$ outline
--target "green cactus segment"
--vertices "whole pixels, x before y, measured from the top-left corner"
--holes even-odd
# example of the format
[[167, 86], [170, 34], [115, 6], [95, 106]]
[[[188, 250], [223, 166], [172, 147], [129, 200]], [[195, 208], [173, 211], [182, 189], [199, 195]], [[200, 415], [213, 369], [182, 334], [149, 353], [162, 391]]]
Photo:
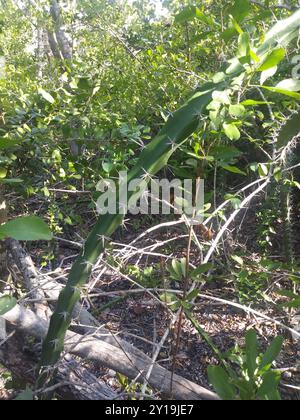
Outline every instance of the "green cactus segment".
[[[245, 72], [245, 69], [238, 60], [233, 60], [225, 80], [220, 83], [207, 83], [195, 93], [187, 103], [170, 117], [168, 121], [161, 131], [145, 149], [141, 154], [137, 163], [128, 176], [128, 183], [134, 179], [145, 179], [145, 175], [154, 175], [167, 164], [168, 160], [178, 145], [184, 142], [198, 128], [201, 117], [206, 112], [206, 108], [213, 98], [213, 92], [222, 90], [231, 85], [235, 78]], [[95, 227], [89, 236], [82, 252], [72, 269], [66, 287], [62, 292], [59, 298], [56, 309], [52, 317], [48, 333], [43, 345], [41, 364], [43, 368], [54, 366], [59, 359], [64, 346], [65, 335], [69, 327], [74, 306], [80, 300], [80, 290], [88, 281], [94, 264], [105, 249], [105, 238], [112, 235], [122, 223], [124, 215], [106, 215], [100, 217]], [[300, 26], [300, 11], [297, 11], [294, 15], [284, 21], [277, 23], [273, 29], [267, 34], [265, 43], [255, 53], [261, 58], [271, 49], [288, 39], [293, 39]]]
[[291, 193], [291, 188], [282, 182], [281, 184], [280, 193], [281, 216], [283, 220], [283, 242], [282, 244], [286, 263], [289, 264], [290, 268], [292, 269], [294, 261], [294, 251], [292, 229], [292, 216]]
[[176, 147], [186, 140], [198, 128], [201, 117], [207, 106], [212, 100], [212, 95], [215, 90], [224, 89], [230, 80], [229, 78], [227, 84], [225, 82], [216, 84], [212, 83], [208, 83], [198, 90], [188, 102], [171, 116], [159, 134], [152, 141], [141, 154], [137, 163], [128, 176], [129, 183], [133, 179], [138, 179], [147, 173], [150, 175], [154, 175], [166, 165], [170, 157], [174, 152]]
[[[292, 187], [284, 181], [291, 179], [291, 172], [289, 171], [284, 172], [285, 176], [280, 182], [280, 197], [281, 217], [283, 221], [283, 239], [282, 244], [286, 262], [292, 269], [295, 259], [295, 247], [292, 211], [293, 210], [292, 199]], [[297, 163], [295, 153], [293, 149], [293, 141], [300, 133], [300, 110], [297, 113], [293, 114], [289, 120], [281, 128], [277, 137], [277, 147], [280, 149], [286, 148], [284, 155], [283, 165], [285, 170]]]
[[281, 129], [279, 134], [278, 136], [277, 145], [279, 148], [286, 147], [291, 141], [292, 140], [300, 134], [300, 110], [299, 112], [294, 114]]
[[[110, 236], [116, 231], [123, 221], [124, 215], [112, 215], [108, 214], [100, 218], [87, 240], [82, 253], [77, 260], [72, 268], [66, 288], [61, 292], [56, 309], [51, 319], [48, 335], [44, 342], [43, 347], [41, 366], [45, 367], [54, 365], [59, 359], [64, 346], [64, 339], [70, 323], [75, 304], [80, 300], [80, 290], [86, 283], [91, 274], [92, 268], [95, 263], [101, 254], [105, 249], [105, 238]], [[222, 88], [223, 84], [213, 84], [211, 83], [206, 85], [201, 89], [179, 110], [172, 116], [159, 134], [148, 146], [141, 154], [138, 162], [128, 176], [128, 182], [134, 179], [144, 178], [145, 174], [154, 175], [167, 164], [169, 158], [174, 151], [174, 146], [179, 145], [196, 130], [199, 124], [199, 115], [211, 101], [214, 90]]]
[[286, 19], [279, 21], [266, 35], [264, 43], [258, 49], [257, 53], [260, 58], [265, 54], [269, 53], [273, 48], [277, 46], [284, 47], [289, 45], [291, 41], [299, 36], [300, 23], [299, 25], [300, 17], [300, 9]]
[[51, 319], [48, 335], [43, 345], [42, 360], [42, 366], [50, 366], [54, 364], [58, 361], [64, 346], [64, 339], [70, 324], [74, 308], [76, 304], [80, 299], [81, 289], [86, 283], [91, 274], [92, 268], [99, 256], [105, 249], [105, 242], [104, 235], [110, 236], [118, 228], [122, 222], [123, 216], [119, 215], [109, 215], [109, 217], [101, 218], [89, 236], [87, 240], [83, 251], [73, 266], [66, 286], [60, 294], [56, 309]]

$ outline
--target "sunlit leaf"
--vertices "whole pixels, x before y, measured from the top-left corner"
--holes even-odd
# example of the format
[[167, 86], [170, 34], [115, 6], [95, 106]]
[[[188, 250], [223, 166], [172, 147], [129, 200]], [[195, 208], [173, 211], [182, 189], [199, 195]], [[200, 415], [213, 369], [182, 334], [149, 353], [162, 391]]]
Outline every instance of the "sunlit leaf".
[[175, 21], [178, 23], [185, 23], [194, 19], [198, 16], [200, 17], [202, 16], [199, 8], [198, 8], [194, 6], [187, 6], [179, 13], [175, 16]]
[[270, 69], [278, 65], [285, 57], [286, 52], [285, 51], [283, 48], [279, 48], [271, 52], [263, 62], [262, 64], [258, 69], [258, 71], [265, 71]]
[[240, 57], [248, 57], [250, 54], [250, 37], [248, 33], [243, 33], [239, 36], [238, 47], [238, 51], [237, 56]]
[[282, 89], [288, 91], [296, 92], [300, 91], [300, 80], [294, 79], [286, 79], [277, 84], [276, 87], [278, 89]]
[[251, 106], [256, 106], [272, 104], [272, 102], [268, 102], [262, 101], [253, 100], [249, 99], [250, 100], [246, 100], [242, 102], [241, 101], [241, 105], [246, 106], [244, 107]]
[[8, 296], [4, 296], [0, 297], [0, 316], [2, 316], [13, 309], [17, 304], [17, 300], [13, 297], [6, 295]]
[[238, 105], [231, 105], [229, 108], [229, 113], [233, 116], [239, 118], [244, 116], [246, 112], [246, 110], [244, 106], [240, 104], [236, 104]]
[[262, 71], [260, 79], [260, 84], [263, 85], [268, 79], [272, 77], [277, 73], [278, 67], [276, 66], [269, 69], [268, 70]]
[[287, 79], [282, 81], [275, 87], [262, 86], [263, 88], [272, 92], [282, 94], [291, 97], [295, 99], [300, 100], [300, 93], [296, 92], [300, 91], [300, 80], [292, 79]]
[[38, 217], [34, 216], [24, 217], [18, 218], [8, 222], [0, 227], [0, 238], [4, 238], [9, 237], [18, 240], [25, 241], [29, 241], [44, 240], [48, 241], [52, 239], [52, 234], [50, 230], [44, 221]]
[[3, 167], [0, 167], [0, 179], [2, 179], [6, 178], [7, 173], [7, 169]]
[[241, 134], [238, 128], [234, 124], [230, 124], [224, 123], [223, 126], [226, 136], [231, 140], [239, 140], [241, 136]]
[[54, 104], [55, 102], [55, 100], [52, 95], [45, 91], [44, 89], [40, 88], [39, 87], [38, 92], [45, 100], [51, 104]]
[[223, 169], [229, 172], [236, 174], [243, 175], [244, 175], [245, 177], [246, 173], [238, 168], [239, 167], [227, 165], [226, 166], [222, 166]]
[[230, 14], [234, 17], [237, 22], [240, 22], [246, 18], [249, 14], [251, 10], [251, 5], [249, 0], [235, 0], [235, 2], [233, 6], [228, 10], [228, 14]]
[[240, 257], [236, 255], [232, 255], [231, 257], [238, 265], [243, 266], [244, 264], [244, 260]]

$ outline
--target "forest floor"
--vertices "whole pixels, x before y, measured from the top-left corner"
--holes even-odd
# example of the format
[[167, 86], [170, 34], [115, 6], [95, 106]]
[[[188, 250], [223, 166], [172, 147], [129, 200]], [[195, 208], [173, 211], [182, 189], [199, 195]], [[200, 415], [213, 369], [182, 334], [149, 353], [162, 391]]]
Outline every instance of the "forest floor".
[[[127, 227], [113, 237], [113, 243], [105, 258], [109, 261], [117, 257], [122, 263], [125, 270], [106, 269], [99, 279], [99, 274], [104, 265], [99, 264], [91, 279], [89, 292], [82, 302], [95, 318], [113, 334], [119, 335], [151, 357], [170, 324], [170, 313], [150, 292], [156, 288], [180, 291], [180, 285], [170, 281], [167, 275], [167, 265], [173, 258], [183, 258], [186, 254], [186, 231], [183, 226], [160, 229], [141, 238], [133, 250], [129, 248], [130, 244], [152, 226], [158, 225], [158, 221], [148, 218], [136, 218], [129, 220]], [[262, 338], [261, 346], [265, 349], [274, 337], [284, 332], [273, 323], [234, 307], [202, 299], [198, 299], [193, 315], [218, 349], [222, 352], [227, 352], [235, 346], [244, 346], [245, 331], [254, 327]], [[218, 364], [218, 359], [211, 347], [192, 325], [190, 321], [184, 318], [179, 347], [174, 351], [176, 336], [174, 329], [163, 345], [157, 360], [163, 366], [202, 386], [209, 388], [207, 373], [208, 366]], [[239, 303], [234, 279], [226, 268], [226, 258], [232, 254], [237, 247], [252, 248], [248, 258], [257, 259], [254, 222], [255, 209], [246, 215], [249, 219], [244, 225], [246, 230], [235, 232], [235, 239], [227, 238], [226, 255], [217, 255], [214, 259], [214, 265], [218, 267], [217, 273], [209, 282], [201, 284], [201, 293], [206, 295]], [[295, 341], [290, 333], [284, 333], [286, 339], [284, 348], [277, 362], [277, 367], [284, 370], [282, 393], [286, 399], [300, 398], [300, 394], [292, 389], [285, 388], [284, 384], [300, 387], [299, 363], [300, 351], [300, 342]], [[288, 325], [291, 321], [285, 312], [278, 310], [276, 303], [280, 301], [275, 287], [284, 287], [286, 280], [286, 274], [279, 271], [269, 278], [266, 290], [268, 301], [262, 299], [252, 306], [261, 313]], [[59, 240], [54, 250], [55, 257], [50, 268], [42, 269], [45, 273], [50, 270], [65, 278], [79, 250], [73, 245]], [[114, 372], [98, 366], [91, 366], [94, 374], [103, 379], [114, 389], [121, 393], [120, 381]], [[27, 248], [38, 268], [47, 249], [31, 245]], [[152, 267], [159, 272], [158, 277], [144, 277], [139, 285], [137, 277], [147, 267]], [[197, 266], [201, 260], [197, 246], [191, 246], [191, 263]], [[155, 251], [157, 255], [145, 255], [139, 251], [162, 243], [166, 244]], [[4, 380], [0, 381], [0, 399], [6, 399], [12, 396], [4, 387]], [[66, 240], [75, 241], [77, 237], [71, 235]], [[0, 377], [5, 378], [6, 372], [1, 370]], [[203, 240], [199, 231], [199, 241]], [[160, 255], [168, 256], [164, 260]], [[243, 238], [243, 243], [236, 242]], [[126, 245], [130, 251], [126, 251]]]
[[[130, 289], [134, 288], [130, 282], [115, 274], [108, 278], [104, 275], [98, 287], [104, 292], [116, 292], [115, 305], [110, 305], [113, 299], [104, 297], [96, 298], [93, 302], [93, 306], [101, 324], [105, 324], [113, 333], [119, 334], [151, 357], [153, 353], [153, 343], [160, 341], [169, 325], [170, 319], [165, 309], [146, 292], [142, 294], [130, 294]], [[236, 346], [244, 346], [245, 332], [251, 328], [255, 328], [264, 341], [260, 344], [264, 350], [275, 336], [283, 333], [281, 329], [272, 323], [237, 308], [199, 299], [199, 305], [193, 310], [193, 315], [218, 349], [224, 353]], [[175, 372], [190, 380], [203, 386], [209, 388], [207, 373], [208, 366], [220, 363], [211, 347], [193, 326], [189, 320], [185, 319], [181, 333], [180, 345], [175, 357]], [[234, 282], [220, 276], [201, 287], [202, 294], [238, 303]], [[300, 357], [300, 342], [293, 339], [290, 333], [287, 332], [284, 350], [277, 361], [277, 367], [284, 370], [296, 366], [300, 369], [299, 363]], [[273, 302], [273, 308], [266, 302], [262, 300], [255, 305], [255, 309], [268, 316], [288, 324], [288, 318], [277, 311], [276, 304], [280, 300], [272, 286], [268, 293], [269, 301]], [[163, 366], [172, 371], [174, 365], [173, 361], [175, 334], [170, 336], [161, 350], [158, 360]], [[174, 235], [174, 228], [168, 232], [156, 234], [138, 246], [143, 248], [154, 242], [159, 242]], [[183, 258], [185, 252], [186, 240], [180, 238], [172, 248], [172, 258]], [[284, 286], [285, 276], [278, 272], [275, 278], [268, 280], [270, 285]], [[198, 264], [199, 252], [195, 246], [191, 253], [191, 263]], [[282, 388], [283, 392], [287, 398], [300, 398], [300, 393], [288, 392]], [[122, 302], [117, 298], [120, 290], [129, 291], [127, 296]], [[292, 375], [293, 384], [300, 387], [300, 375]], [[123, 243], [129, 243], [133, 235], [121, 238]], [[291, 375], [286, 371], [287, 384], [291, 382]], [[172, 289], [177, 285], [167, 283], [165, 287]], [[146, 265], [151, 266], [151, 262], [148, 257]], [[158, 262], [154, 257], [153, 264], [157, 266]], [[97, 309], [108, 305], [110, 306], [103, 310]], [[179, 238], [182, 232], [176, 232]], [[137, 262], [133, 258], [132, 265]], [[139, 236], [137, 231], [134, 236]]]

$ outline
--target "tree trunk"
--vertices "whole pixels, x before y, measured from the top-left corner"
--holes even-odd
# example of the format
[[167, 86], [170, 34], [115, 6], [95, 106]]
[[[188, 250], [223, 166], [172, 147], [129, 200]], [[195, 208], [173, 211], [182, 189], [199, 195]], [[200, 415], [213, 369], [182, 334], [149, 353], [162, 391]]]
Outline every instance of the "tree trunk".
[[53, 22], [54, 30], [52, 33], [49, 29], [48, 34], [48, 38], [50, 47], [55, 58], [59, 58], [63, 60], [72, 60], [72, 49], [63, 27], [63, 21], [61, 15], [61, 9], [59, 4], [57, 0], [51, 0], [50, 14]]

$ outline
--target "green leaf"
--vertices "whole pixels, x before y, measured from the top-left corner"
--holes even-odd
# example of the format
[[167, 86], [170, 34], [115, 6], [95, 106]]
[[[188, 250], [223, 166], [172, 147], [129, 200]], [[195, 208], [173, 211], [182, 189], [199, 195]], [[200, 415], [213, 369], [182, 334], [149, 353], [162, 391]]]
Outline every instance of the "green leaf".
[[244, 266], [244, 260], [240, 257], [236, 255], [232, 255], [231, 258], [240, 266]]
[[240, 57], [249, 57], [250, 59], [250, 37], [248, 33], [244, 33], [240, 34], [238, 42], [238, 51], [237, 56]]
[[185, 278], [187, 274], [187, 260], [186, 258], [182, 258], [179, 263], [180, 263], [180, 268], [182, 277]]
[[293, 299], [297, 299], [299, 298], [300, 300], [300, 297], [289, 290], [281, 290], [276, 293], [281, 296], [286, 297]]
[[171, 264], [171, 265], [168, 266], [167, 269], [173, 279], [176, 280], [181, 281], [182, 279], [182, 275], [181, 270], [178, 270], [177, 260], [173, 260]]
[[300, 308], [300, 298], [296, 298], [298, 299], [295, 299], [289, 302], [279, 305], [280, 307], [285, 308], [296, 309]]
[[194, 6], [187, 6], [179, 13], [175, 16], [175, 22], [180, 23], [185, 23], [194, 19], [198, 16], [201, 16], [201, 12], [200, 12], [199, 8], [198, 8]]
[[295, 187], [300, 190], [300, 183], [296, 181], [291, 181], [291, 185]]
[[262, 72], [270, 69], [278, 65], [285, 57], [285, 51], [283, 48], [280, 48], [276, 49], [269, 54], [263, 62], [261, 66], [256, 70]]
[[256, 106], [272, 104], [272, 102], [259, 101], [253, 100], [246, 100], [242, 102], [241, 101], [241, 105], [246, 106], [244, 107], [251, 106]]
[[300, 94], [296, 92], [290, 91], [285, 90], [273, 87], [263, 86], [261, 87], [263, 88], [274, 93], [276, 93], [284, 95], [295, 99], [300, 100]]
[[177, 280], [182, 280], [182, 276], [181, 263], [177, 260], [172, 260], [171, 266], [168, 267], [168, 270], [173, 278]]
[[221, 38], [224, 39], [225, 42], [227, 42], [232, 39], [232, 38], [238, 34], [237, 29], [236, 31], [235, 27], [229, 27], [221, 34]]
[[242, 201], [241, 203], [241, 200], [237, 197], [233, 195], [230, 194], [226, 195], [225, 196], [225, 200], [231, 201], [230, 202], [235, 210], [239, 209], [241, 205]]
[[226, 136], [231, 140], [239, 140], [241, 136], [241, 134], [238, 128], [234, 124], [230, 124], [224, 123], [223, 126]]
[[206, 273], [212, 269], [213, 268], [213, 264], [209, 263], [205, 264], [203, 264], [198, 267], [197, 269], [193, 270], [191, 274], [193, 278], [196, 277], [201, 276], [201, 275]]
[[255, 372], [257, 368], [258, 346], [257, 334], [255, 330], [252, 329], [247, 332], [246, 337], [246, 352], [247, 368], [250, 379], [253, 379], [254, 377]]
[[238, 168], [239, 167], [226, 165], [224, 167], [222, 164], [222, 167], [223, 169], [232, 173], [238, 174], [241, 175], [246, 176], [247, 174]]
[[175, 311], [180, 308], [181, 304], [181, 303], [176, 296], [171, 293], [167, 293], [167, 292], [159, 296], [160, 300], [168, 305], [172, 311]]
[[229, 163], [236, 159], [238, 157], [242, 155], [242, 152], [234, 146], [229, 146], [217, 145], [213, 147], [212, 146], [211, 153], [215, 159], [224, 163]]
[[4, 296], [0, 297], [0, 316], [2, 316], [13, 309], [17, 304], [17, 300], [13, 297], [6, 295], [8, 296]]
[[89, 78], [85, 77], [80, 77], [78, 81], [78, 85], [77, 85], [79, 89], [83, 91], [87, 91], [89, 92], [91, 88], [90, 83], [90, 82]]
[[276, 87], [278, 89], [282, 89], [287, 91], [296, 92], [300, 91], [300, 80], [294, 79], [285, 79], [277, 84]]
[[276, 360], [280, 353], [281, 352], [284, 341], [283, 337], [279, 336], [273, 340], [273, 341], [269, 347], [264, 355], [260, 364], [259, 369], [262, 370], [271, 365]]
[[17, 240], [26, 241], [46, 240], [47, 241], [51, 240], [53, 236], [50, 230], [43, 220], [38, 217], [34, 216], [30, 216], [26, 217], [21, 217], [6, 223], [0, 227], [0, 238], [10, 237]]
[[242, 35], [244, 32], [240, 26], [238, 22], [234, 17], [235, 16], [230, 15], [230, 18], [234, 27], [239, 34]]
[[18, 178], [16, 179], [0, 179], [0, 183], [3, 184], [19, 184], [25, 182], [22, 179]]
[[230, 115], [234, 116], [235, 117], [239, 118], [244, 116], [246, 112], [246, 110], [244, 106], [240, 104], [235, 104], [237, 105], [232, 105], [229, 107], [229, 111]]
[[217, 88], [213, 93], [212, 95], [213, 99], [214, 100], [212, 104], [209, 105], [213, 106], [217, 105], [217, 103], [226, 105], [230, 105], [231, 104], [230, 95], [231, 91], [229, 90], [218, 91]]
[[296, 92], [300, 91], [300, 80], [291, 79], [287, 79], [281, 82], [275, 87], [261, 86], [265, 89], [275, 93], [279, 93], [293, 98], [299, 100], [300, 100], [300, 94]]
[[255, 50], [250, 49], [250, 56], [255, 63], [259, 63], [260, 61], [260, 59], [254, 51]]
[[300, 11], [298, 10], [288, 18], [278, 21], [274, 27], [266, 34], [265, 41], [262, 47], [259, 48], [259, 54], [261, 55], [267, 53], [270, 49], [270, 47], [274, 47], [276, 41], [276, 47], [279, 45], [283, 47], [287, 46], [293, 39], [298, 38], [299, 34]]
[[7, 169], [3, 167], [0, 167], [0, 179], [2, 179], [6, 178], [7, 173]]
[[12, 140], [8, 138], [0, 138], [0, 150], [4, 150], [9, 149], [20, 144], [21, 140]]
[[27, 389], [19, 394], [15, 399], [17, 401], [33, 401], [34, 399], [34, 394], [32, 390], [33, 389], [28, 388]]
[[262, 71], [260, 79], [260, 84], [263, 85], [266, 81], [267, 80], [272, 77], [277, 73], [278, 67], [276, 66], [264, 71]]
[[187, 302], [191, 302], [193, 299], [197, 298], [199, 294], [199, 290], [196, 289], [194, 290], [187, 295], [186, 300]]
[[213, 18], [207, 14], [203, 13], [198, 7], [194, 6], [187, 6], [179, 13], [175, 16], [175, 22], [178, 23], [186, 23], [195, 19], [197, 19], [209, 26], [220, 25], [215, 22]]
[[226, 77], [226, 74], [223, 72], [219, 72], [215, 74], [212, 79], [215, 84], [219, 83], [223, 81], [225, 81]]
[[257, 393], [257, 395], [260, 399], [273, 400], [281, 400], [280, 395], [278, 391], [278, 387], [281, 379], [281, 375], [280, 372], [273, 371], [269, 371], [271, 372], [268, 372], [264, 375], [263, 382], [259, 389]]
[[260, 164], [262, 163], [258, 164], [258, 170], [259, 174], [261, 177], [265, 177], [268, 176], [269, 172], [269, 169], [267, 165], [265, 164]]
[[209, 14], [205, 14], [205, 13], [199, 10], [198, 9], [196, 18], [206, 24], [210, 26], [220, 26], [220, 24], [213, 19]]
[[250, 0], [235, 0], [235, 2], [233, 6], [228, 10], [228, 14], [232, 15], [238, 23], [242, 21], [247, 17], [251, 10], [251, 5], [249, 1]]
[[221, 399], [226, 400], [235, 400], [236, 396], [236, 390], [234, 386], [230, 384], [230, 380], [228, 375], [224, 369], [220, 367], [216, 366], [209, 366], [208, 369], [208, 375], [210, 383], [212, 384], [215, 390]]
[[103, 170], [107, 173], [109, 174], [114, 168], [114, 164], [111, 162], [103, 162], [102, 165]]
[[38, 91], [39, 94], [48, 102], [52, 104], [56, 103], [55, 102], [55, 99], [52, 97], [53, 96], [44, 90], [45, 89], [39, 88]]

